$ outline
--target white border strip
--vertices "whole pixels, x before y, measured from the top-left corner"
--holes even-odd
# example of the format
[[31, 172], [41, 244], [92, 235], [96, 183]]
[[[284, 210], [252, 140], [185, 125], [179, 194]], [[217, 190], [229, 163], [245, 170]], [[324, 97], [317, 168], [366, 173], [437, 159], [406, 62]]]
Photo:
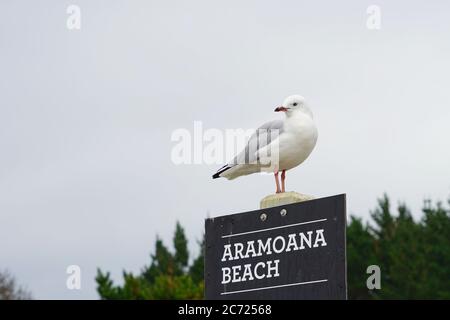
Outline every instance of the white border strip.
[[239, 293], [248, 292], [254, 291], [271, 289], [285, 287], [293, 286], [310, 284], [317, 283], [327, 282], [329, 280], [327, 279], [321, 279], [323, 280], [319, 280], [304, 282], [300, 282], [296, 283], [288, 284], [273, 286], [257, 288], [249, 289], [234, 291], [226, 292], [222, 292], [221, 295], [227, 295]]
[[281, 226], [264, 229], [257, 230], [239, 233], [234, 234], [226, 235], [221, 236], [222, 239], [231, 237], [254, 233], [267, 231], [284, 228], [288, 227], [301, 225], [314, 223], [326, 221], [327, 219], [325, 218], [323, 219], [321, 219], [303, 222], [292, 224]]

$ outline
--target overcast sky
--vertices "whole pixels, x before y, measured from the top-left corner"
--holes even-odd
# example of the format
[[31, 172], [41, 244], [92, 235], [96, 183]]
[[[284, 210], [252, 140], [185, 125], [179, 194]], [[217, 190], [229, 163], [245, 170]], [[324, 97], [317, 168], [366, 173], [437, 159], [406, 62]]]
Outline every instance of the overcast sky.
[[[185, 226], [193, 250], [197, 252], [196, 240], [201, 238], [205, 217], [257, 209], [261, 198], [275, 190], [272, 176], [253, 175], [232, 181], [210, 179], [220, 165], [175, 165], [171, 160], [171, 133], [178, 128], [193, 130], [194, 121], [202, 121], [204, 129], [254, 128], [265, 121], [280, 118], [273, 110], [289, 94], [300, 94], [307, 98], [320, 132], [317, 145], [307, 162], [287, 173], [287, 189], [321, 197], [347, 192], [348, 213], [367, 219], [379, 196], [387, 192], [395, 203], [405, 201], [418, 219], [423, 198], [446, 201], [450, 193], [450, 40], [450, 4], [446, 1], [304, 1], [115, 1], [107, 0], [37, 1], [1, 0], [0, 8], [0, 269], [8, 268], [38, 298], [76, 299], [97, 297], [94, 279], [97, 267], [111, 271], [115, 279], [120, 281], [122, 269], [137, 273], [147, 263], [157, 234], [170, 243], [177, 219]], [[82, 271], [82, 289], [74, 292], [66, 288], [66, 266], [78, 264]], [[68, 30], [66, 9], [71, 3], [81, 7], [81, 30]], [[381, 30], [368, 30], [366, 8], [372, 4], [380, 5]]]

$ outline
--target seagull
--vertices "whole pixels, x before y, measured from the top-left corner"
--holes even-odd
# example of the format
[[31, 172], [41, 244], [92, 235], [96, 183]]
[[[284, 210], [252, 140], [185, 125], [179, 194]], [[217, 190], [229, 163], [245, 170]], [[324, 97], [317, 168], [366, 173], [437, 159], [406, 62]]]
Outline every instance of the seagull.
[[[286, 171], [299, 165], [305, 161], [311, 153], [316, 144], [318, 136], [318, 131], [313, 119], [313, 115], [304, 98], [299, 95], [291, 95], [285, 99], [281, 106], [278, 107], [273, 111], [286, 113], [284, 120], [276, 120], [268, 122], [259, 127], [256, 131], [249, 139], [244, 150], [237, 154], [232, 161], [219, 169], [212, 177], [215, 179], [221, 177], [231, 180], [236, 178], [258, 172], [269, 172], [274, 174], [276, 186], [276, 193], [281, 193], [285, 192], [285, 185]], [[279, 174], [281, 171], [281, 189], [280, 187]]]

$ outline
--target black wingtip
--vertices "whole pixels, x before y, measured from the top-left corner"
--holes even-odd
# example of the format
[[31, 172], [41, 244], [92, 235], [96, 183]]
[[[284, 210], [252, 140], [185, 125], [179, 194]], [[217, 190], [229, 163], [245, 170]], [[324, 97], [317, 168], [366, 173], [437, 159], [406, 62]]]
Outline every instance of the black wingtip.
[[220, 174], [221, 174], [225, 171], [231, 168], [231, 166], [227, 165], [225, 165], [219, 169], [212, 177], [214, 179], [220, 178], [221, 177]]
[[220, 177], [220, 172], [215, 173], [212, 177], [214, 179], [216, 179]]

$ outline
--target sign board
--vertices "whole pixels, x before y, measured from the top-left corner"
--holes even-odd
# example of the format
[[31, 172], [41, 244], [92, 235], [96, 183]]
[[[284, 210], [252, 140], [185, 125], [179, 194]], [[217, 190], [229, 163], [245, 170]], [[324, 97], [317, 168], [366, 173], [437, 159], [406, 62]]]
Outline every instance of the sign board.
[[248, 212], [206, 219], [205, 224], [206, 237], [205, 270], [205, 299], [346, 299], [346, 201], [345, 194], [334, 196]]

